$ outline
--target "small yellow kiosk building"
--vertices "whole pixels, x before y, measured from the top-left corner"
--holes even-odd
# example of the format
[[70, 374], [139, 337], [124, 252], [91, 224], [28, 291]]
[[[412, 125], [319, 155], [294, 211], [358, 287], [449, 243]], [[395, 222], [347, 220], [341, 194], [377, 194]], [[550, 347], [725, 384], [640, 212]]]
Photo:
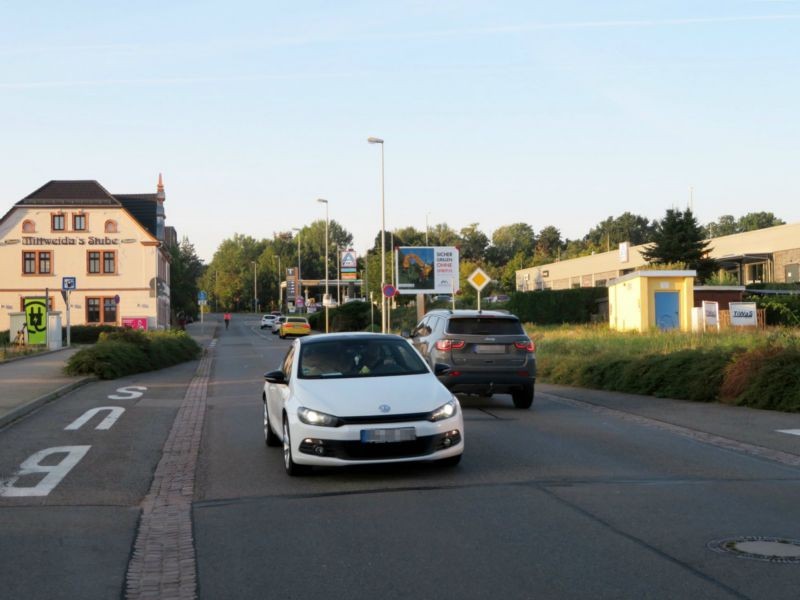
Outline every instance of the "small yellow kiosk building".
[[610, 329], [622, 331], [647, 331], [653, 328], [664, 330], [676, 329], [683, 331], [691, 331], [694, 281], [696, 270], [675, 270], [653, 271], [642, 270], [634, 272], [608, 282]]

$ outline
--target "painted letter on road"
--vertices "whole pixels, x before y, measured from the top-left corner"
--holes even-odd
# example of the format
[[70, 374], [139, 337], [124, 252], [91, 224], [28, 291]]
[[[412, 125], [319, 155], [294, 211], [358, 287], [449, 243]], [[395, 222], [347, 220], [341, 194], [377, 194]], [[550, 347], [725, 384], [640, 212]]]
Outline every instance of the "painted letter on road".
[[69, 425], [65, 427], [65, 430], [78, 430], [92, 418], [101, 411], [107, 411], [110, 413], [94, 428], [98, 430], [109, 430], [123, 413], [125, 409], [121, 407], [98, 407], [87, 411], [80, 417], [74, 421]]
[[[0, 496], [13, 497], [46, 496], [56, 487], [72, 468], [76, 466], [89, 450], [91, 446], [85, 445], [81, 446], [68, 446], [54, 447], [42, 450], [32, 455], [22, 463], [16, 475], [0, 483]], [[25, 487], [16, 487], [15, 484], [21, 476], [45, 474], [37, 485]], [[54, 465], [45, 465], [39, 464], [53, 454], [67, 454], [60, 462]]]

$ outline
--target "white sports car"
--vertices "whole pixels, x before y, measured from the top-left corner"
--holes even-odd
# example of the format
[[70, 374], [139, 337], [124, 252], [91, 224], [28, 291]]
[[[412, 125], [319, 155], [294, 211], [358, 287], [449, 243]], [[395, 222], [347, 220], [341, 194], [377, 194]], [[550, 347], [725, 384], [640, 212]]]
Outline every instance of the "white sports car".
[[[306, 473], [312, 465], [325, 466], [414, 461], [439, 461], [447, 465], [457, 465], [464, 450], [464, 430], [461, 408], [457, 399], [439, 381], [414, 348], [404, 339], [396, 335], [343, 333], [319, 335], [295, 340], [284, 359], [280, 369], [266, 373], [262, 399], [265, 441], [268, 446], [283, 446], [285, 469], [292, 476]], [[445, 365], [437, 365], [437, 370], [444, 372], [450, 368]]]

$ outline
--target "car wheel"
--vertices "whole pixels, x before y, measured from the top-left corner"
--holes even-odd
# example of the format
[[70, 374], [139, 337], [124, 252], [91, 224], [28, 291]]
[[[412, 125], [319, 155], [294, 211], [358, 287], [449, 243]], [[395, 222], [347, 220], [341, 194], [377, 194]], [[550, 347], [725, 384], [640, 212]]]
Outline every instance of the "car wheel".
[[279, 334], [280, 339], [285, 339], [285, 335], [282, 333]]
[[281, 441], [277, 435], [275, 434], [270, 425], [268, 412], [267, 405], [266, 401], [263, 402], [264, 408], [264, 430], [265, 444], [270, 447], [277, 447], [281, 445]]
[[285, 470], [289, 476], [299, 476], [307, 474], [310, 468], [308, 465], [300, 465], [294, 462], [292, 455], [291, 441], [289, 431], [288, 420], [284, 419], [283, 426], [283, 445]]
[[458, 455], [438, 460], [438, 464], [444, 467], [453, 467], [457, 466], [460, 462], [463, 454], [458, 454]]
[[532, 405], [534, 397], [534, 388], [533, 384], [526, 384], [520, 389], [512, 390], [512, 398], [515, 407], [521, 409], [528, 409]]

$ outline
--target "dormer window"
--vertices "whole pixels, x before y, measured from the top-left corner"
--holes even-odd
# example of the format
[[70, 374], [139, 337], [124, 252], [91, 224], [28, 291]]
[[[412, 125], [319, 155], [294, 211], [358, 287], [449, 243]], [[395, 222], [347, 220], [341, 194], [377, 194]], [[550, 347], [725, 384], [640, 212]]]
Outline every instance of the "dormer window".
[[117, 233], [118, 231], [117, 226], [117, 222], [113, 220], [108, 220], [105, 222], [104, 231], [106, 233]]
[[35, 223], [33, 221], [29, 220], [25, 220], [22, 224], [22, 232], [25, 233], [35, 233], [36, 231]]

